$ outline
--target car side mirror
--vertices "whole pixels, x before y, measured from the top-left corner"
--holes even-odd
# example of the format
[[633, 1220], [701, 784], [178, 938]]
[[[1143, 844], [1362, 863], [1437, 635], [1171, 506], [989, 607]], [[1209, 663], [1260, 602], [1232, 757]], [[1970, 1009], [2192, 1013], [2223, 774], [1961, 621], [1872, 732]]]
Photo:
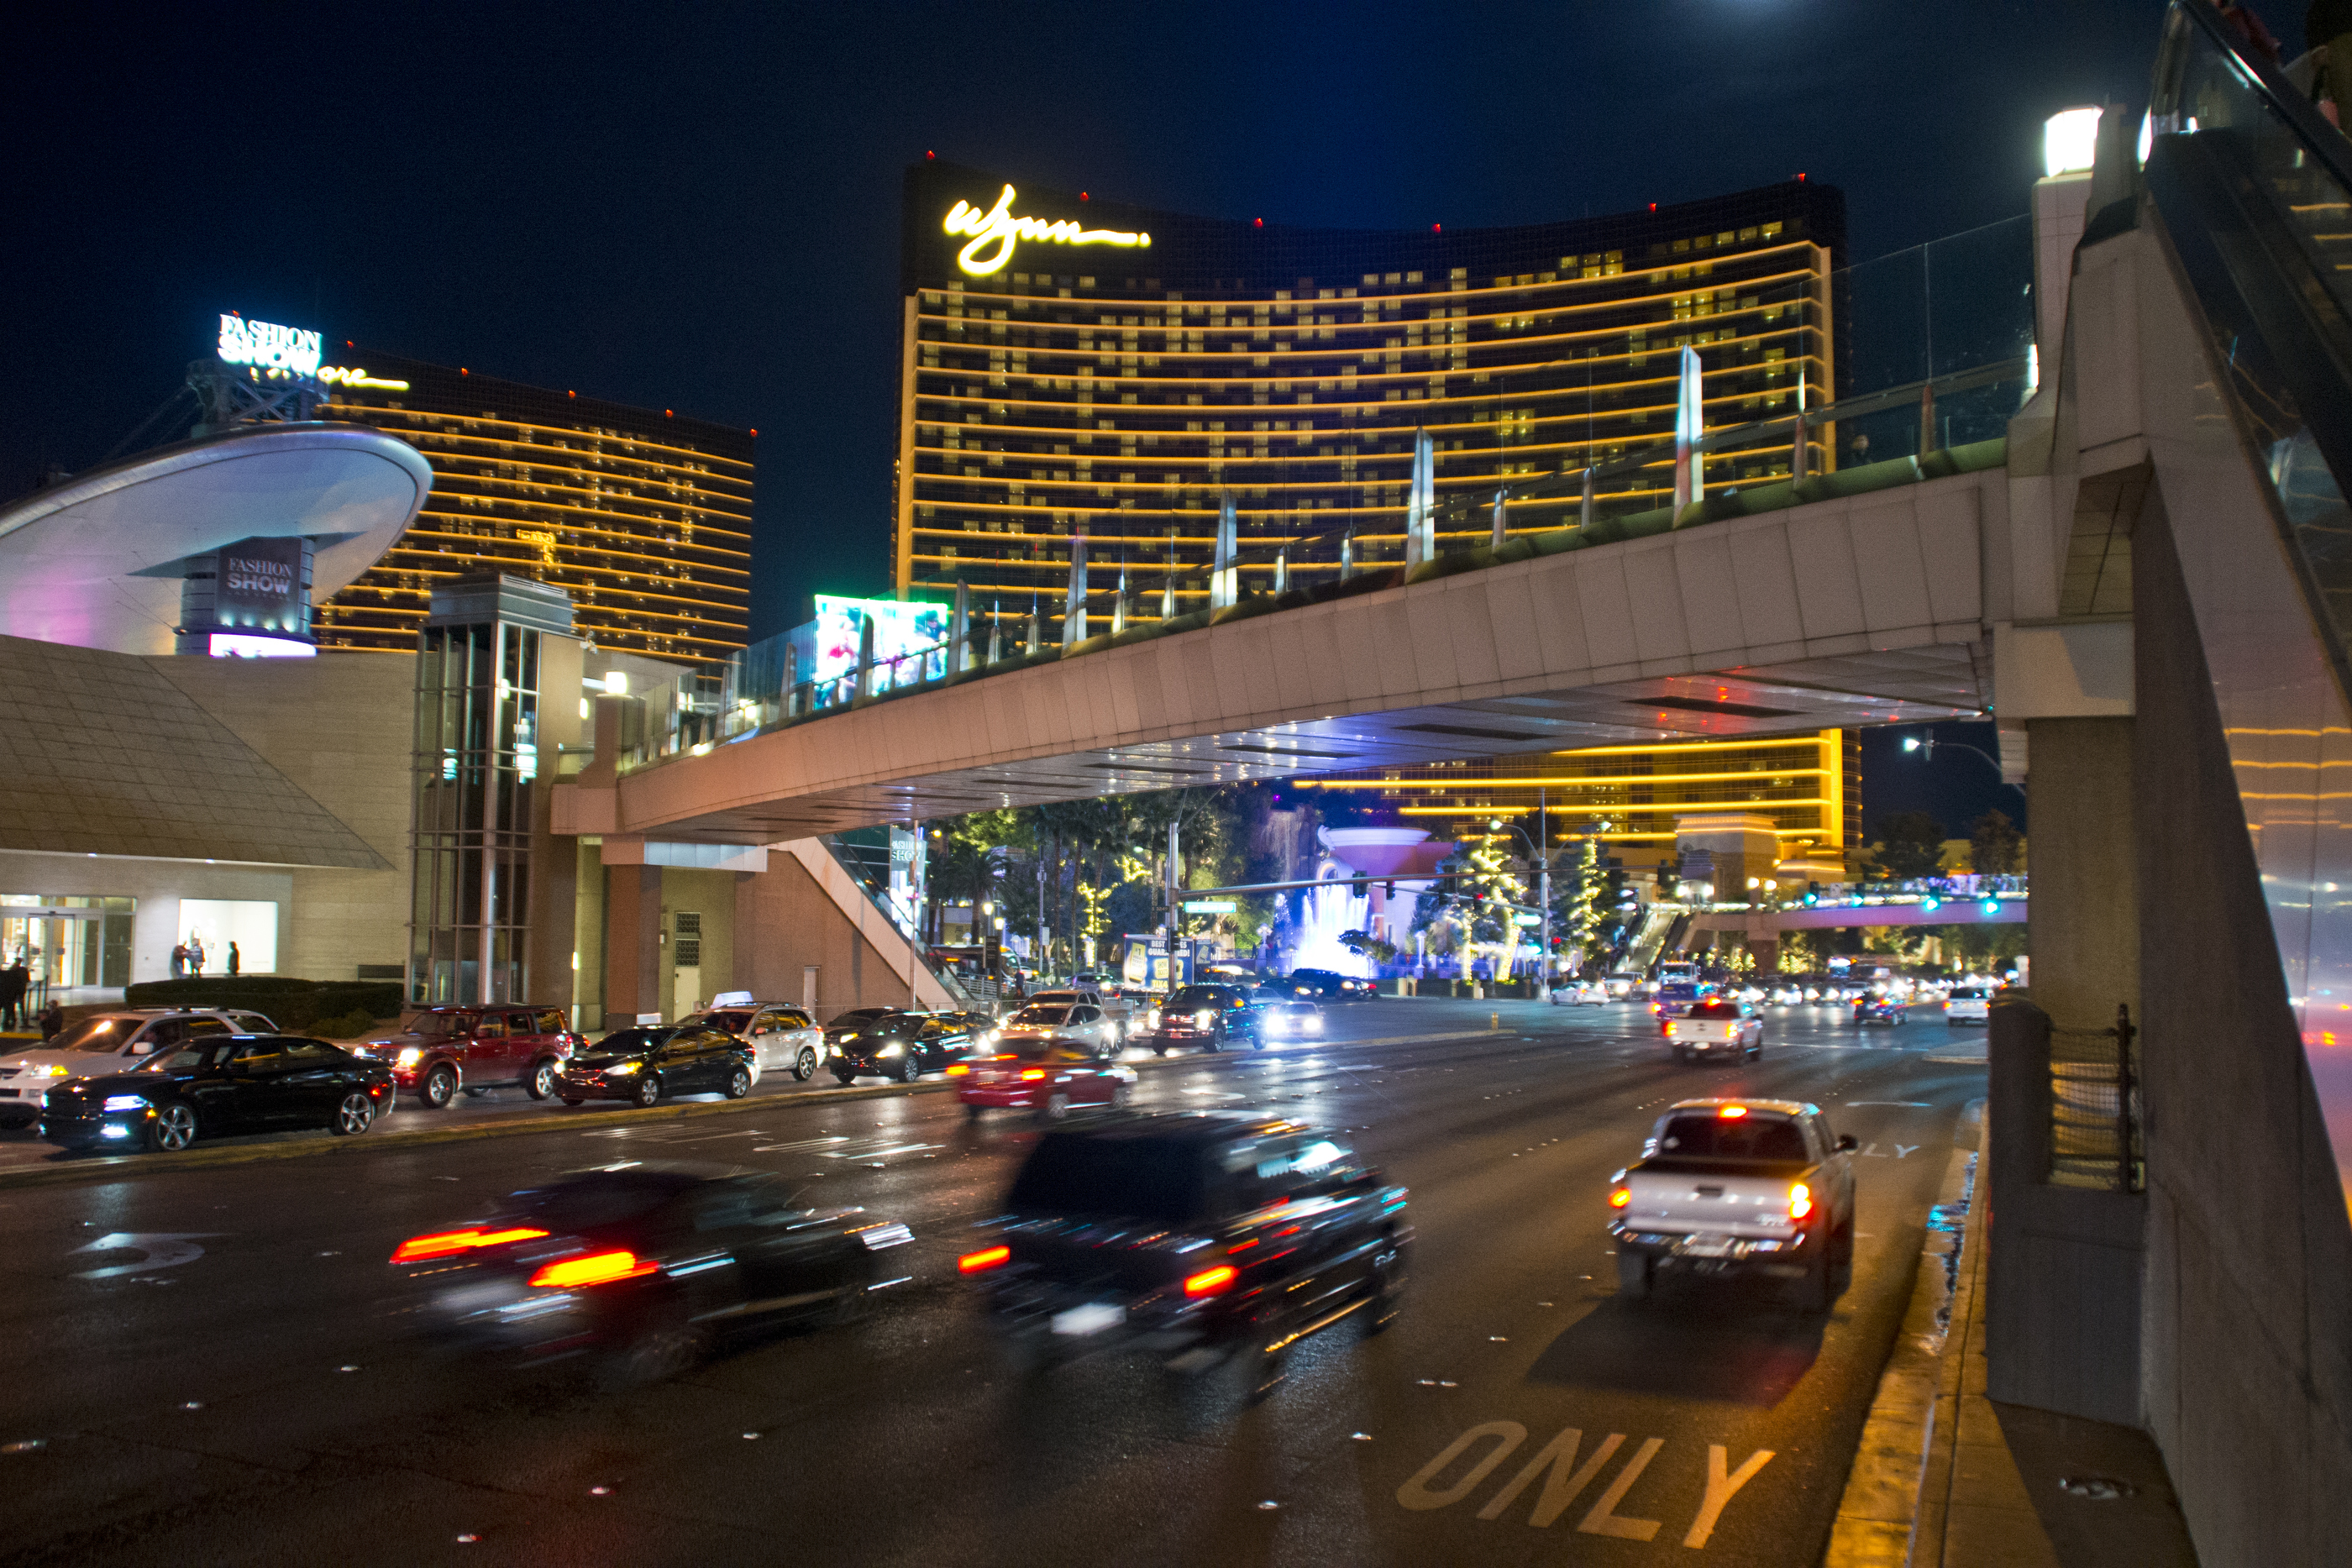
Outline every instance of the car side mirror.
[[1837, 1136], [1835, 1143], [1836, 1149], [1841, 1152], [1848, 1152], [1855, 1150], [1858, 1146], [1856, 1139], [1852, 1134], [1842, 1134]]

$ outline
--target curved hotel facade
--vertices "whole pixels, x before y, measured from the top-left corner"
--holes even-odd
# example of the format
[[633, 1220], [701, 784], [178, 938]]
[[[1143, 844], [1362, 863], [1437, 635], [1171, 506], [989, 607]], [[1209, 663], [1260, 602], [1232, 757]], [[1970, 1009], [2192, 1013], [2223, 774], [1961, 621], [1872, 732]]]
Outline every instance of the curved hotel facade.
[[317, 609], [313, 625], [320, 646], [415, 652], [434, 587], [469, 574], [501, 571], [561, 587], [572, 601], [577, 628], [605, 649], [691, 664], [722, 660], [745, 645], [748, 623], [754, 437], [746, 431], [387, 355], [361, 352], [342, 350], [365, 365], [336, 382], [320, 417], [372, 425], [415, 446], [433, 467], [433, 493], [420, 515], [374, 567]]
[[[1223, 494], [1234, 497], [1244, 588], [1339, 570], [1342, 544], [1355, 563], [1401, 559], [1416, 433], [1432, 441], [1441, 549], [1486, 540], [1497, 485], [1518, 488], [1673, 438], [1680, 349], [1698, 350], [1711, 427], [1831, 402], [1839, 378], [1831, 280], [1844, 246], [1842, 193], [1801, 181], [1646, 212], [1518, 227], [1418, 233], [1319, 230], [1161, 213], [928, 161], [905, 174], [899, 437], [894, 530], [896, 583], [902, 595], [964, 580], [979, 606], [1020, 612], [1066, 588], [1072, 536], [1085, 534], [1092, 587], [1108, 591], [1122, 565], [1138, 612], [1199, 608]], [[1745, 483], [1788, 472], [1786, 440], [1706, 458], [1709, 484]], [[1663, 505], [1665, 469], [1602, 481], [1595, 501], [1604, 513]], [[1581, 490], [1507, 502], [1508, 530], [1558, 527]], [[1834, 465], [1822, 443], [1808, 467]]]

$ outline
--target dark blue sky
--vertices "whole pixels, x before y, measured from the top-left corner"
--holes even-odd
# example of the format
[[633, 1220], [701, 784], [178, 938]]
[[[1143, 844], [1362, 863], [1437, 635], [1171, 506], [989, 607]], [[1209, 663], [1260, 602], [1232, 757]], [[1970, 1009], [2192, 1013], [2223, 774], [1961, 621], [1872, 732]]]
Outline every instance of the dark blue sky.
[[[885, 4], [48, 6], [13, 25], [0, 76], [6, 220], [0, 248], [16, 349], [0, 391], [0, 496], [28, 489], [42, 463], [90, 466], [170, 394], [226, 308], [413, 355], [761, 430], [755, 634], [781, 630], [811, 590], [873, 591], [886, 583], [900, 168], [925, 151], [1037, 183], [1204, 214], [1353, 226], [1507, 225], [1681, 200], [1807, 174], [1846, 189], [1855, 260], [2020, 214], [2038, 168], [2040, 120], [2058, 107], [2112, 99], [2139, 111], [2163, 8], [2152, 0], [1555, 0], [1543, 4]], [[2301, 6], [2265, 0], [2256, 7], [2297, 47]]]

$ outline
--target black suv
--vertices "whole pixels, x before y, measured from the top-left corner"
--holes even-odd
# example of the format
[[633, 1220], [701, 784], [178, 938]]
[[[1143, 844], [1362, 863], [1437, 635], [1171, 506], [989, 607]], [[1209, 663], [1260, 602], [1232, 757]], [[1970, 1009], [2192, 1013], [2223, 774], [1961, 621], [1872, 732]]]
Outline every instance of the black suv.
[[1181, 1372], [1226, 1371], [1244, 1396], [1256, 1398], [1280, 1380], [1282, 1353], [1298, 1339], [1361, 1312], [1373, 1333], [1392, 1319], [1406, 1277], [1412, 1229], [1404, 1216], [1407, 1197], [1332, 1137], [1286, 1120], [1217, 1113], [1115, 1113], [1045, 1134], [1014, 1179], [1000, 1215], [958, 1266], [984, 1290], [990, 1316], [1016, 1370], [1030, 1375], [1076, 1354], [1117, 1347], [1148, 1348]]
[[861, 1076], [880, 1076], [911, 1083], [922, 1071], [941, 1070], [973, 1050], [976, 1035], [970, 1015], [960, 1013], [927, 1014], [883, 1009], [867, 1009], [840, 1015], [824, 1030], [828, 1067], [844, 1085]]
[[1368, 998], [1377, 994], [1376, 985], [1370, 980], [1347, 976], [1326, 969], [1306, 968], [1294, 970], [1281, 984], [1290, 987], [1294, 995], [1312, 996], [1337, 1000], [1349, 1000]]
[[1181, 987], [1160, 1004], [1150, 1041], [1157, 1054], [1165, 1055], [1173, 1045], [1198, 1045], [1215, 1051], [1230, 1040], [1240, 1040], [1262, 1047], [1258, 1016], [1252, 1010], [1250, 990], [1236, 985], [1211, 984]]

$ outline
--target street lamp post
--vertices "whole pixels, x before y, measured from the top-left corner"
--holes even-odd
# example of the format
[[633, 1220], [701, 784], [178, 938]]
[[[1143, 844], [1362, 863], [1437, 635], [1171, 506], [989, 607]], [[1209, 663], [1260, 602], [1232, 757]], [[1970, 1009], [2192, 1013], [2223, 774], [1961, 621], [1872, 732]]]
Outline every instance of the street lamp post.
[[[1508, 830], [1518, 834], [1528, 846], [1538, 864], [1539, 913], [1541, 919], [1538, 971], [1540, 988], [1547, 995], [1549, 989], [1549, 957], [1552, 931], [1548, 842], [1539, 842], [1517, 823], [1507, 823], [1497, 817], [1489, 821], [1490, 831]], [[1548, 837], [1547, 795], [1539, 787], [1538, 831]]]
[[[1966, 743], [1937, 739], [1931, 733], [1924, 737], [1906, 737], [1903, 741], [1904, 752], [1919, 752], [1925, 760], [1931, 762], [1938, 747], [1969, 752], [1986, 762], [1999, 773], [2003, 769], [1998, 758], [1979, 748]], [[2000, 781], [2005, 787], [2015, 789], [2022, 798], [2026, 792], [2023, 785], [2004, 779]]]

